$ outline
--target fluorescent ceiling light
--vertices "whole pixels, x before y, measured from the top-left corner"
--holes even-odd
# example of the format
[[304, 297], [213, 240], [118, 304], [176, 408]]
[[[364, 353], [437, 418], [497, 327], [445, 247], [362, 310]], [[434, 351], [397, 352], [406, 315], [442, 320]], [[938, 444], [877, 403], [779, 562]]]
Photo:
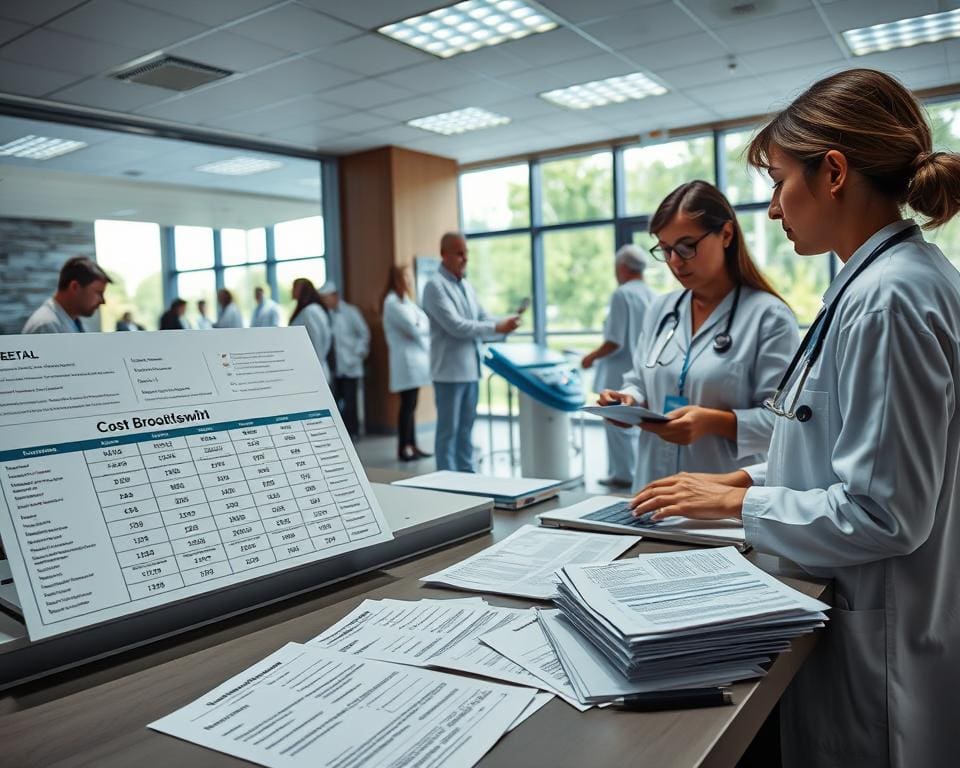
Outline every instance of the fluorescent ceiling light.
[[244, 156], [239, 156], [229, 159], [206, 164], [196, 167], [195, 170], [207, 173], [234, 176], [245, 176], [272, 170], [282, 167], [283, 163], [276, 161]]
[[482, 109], [470, 107], [465, 109], [418, 118], [408, 121], [406, 125], [446, 135], [452, 135], [480, 129], [493, 127], [510, 123], [510, 118]]
[[45, 160], [78, 150], [88, 145], [82, 141], [53, 138], [31, 135], [27, 135], [0, 146], [0, 156], [9, 156], [37, 160]]
[[641, 73], [631, 73], [631, 74], [594, 81], [541, 93], [541, 97], [556, 104], [573, 109], [585, 109], [644, 98], [653, 95], [661, 95], [667, 92], [666, 88]]
[[898, 21], [844, 31], [842, 35], [854, 55], [861, 55], [960, 37], [960, 10], [950, 11], [903, 19]]
[[468, 0], [378, 28], [379, 33], [408, 45], [444, 58], [551, 30], [557, 28], [557, 23], [543, 12], [521, 0]]

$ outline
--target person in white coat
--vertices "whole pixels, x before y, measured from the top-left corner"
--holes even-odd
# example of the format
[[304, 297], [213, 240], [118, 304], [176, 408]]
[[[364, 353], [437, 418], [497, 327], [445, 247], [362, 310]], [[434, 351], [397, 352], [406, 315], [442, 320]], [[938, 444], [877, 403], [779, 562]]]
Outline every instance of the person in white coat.
[[318, 291], [330, 321], [334, 350], [333, 393], [349, 434], [355, 438], [359, 433], [358, 390], [359, 384], [364, 375], [364, 362], [369, 352], [370, 330], [360, 310], [355, 306], [341, 299], [334, 283], [329, 281]]
[[255, 307], [251, 319], [250, 327], [278, 327], [280, 324], [280, 313], [278, 304], [267, 296], [263, 287], [259, 286], [254, 288]]
[[450, 232], [443, 235], [440, 245], [441, 266], [424, 287], [423, 308], [431, 322], [431, 375], [433, 380], [437, 410], [435, 449], [437, 469], [474, 472], [472, 433], [477, 407], [481, 369], [481, 346], [483, 341], [514, 331], [519, 325], [518, 314], [499, 319], [489, 316], [478, 300], [475, 291], [466, 278], [468, 251], [466, 240], [462, 234]]
[[297, 278], [292, 285], [291, 296], [297, 303], [289, 321], [289, 326], [304, 326], [323, 369], [328, 385], [332, 384], [329, 360], [332, 347], [332, 333], [327, 313], [322, 304], [321, 298], [312, 281], [306, 278]]
[[107, 284], [113, 282], [95, 261], [87, 257], [72, 257], [61, 266], [56, 292], [34, 311], [23, 326], [21, 333], [29, 334], [85, 332], [80, 317], [91, 317], [105, 301], [104, 296]]
[[408, 267], [393, 265], [390, 270], [390, 276], [382, 307], [383, 324], [388, 353], [389, 375], [389, 391], [399, 395], [400, 401], [398, 416], [398, 460], [409, 461], [431, 456], [416, 445], [415, 412], [420, 387], [430, 384], [430, 323], [424, 311], [413, 301]]
[[928, 219], [928, 226], [942, 226], [960, 211], [960, 155], [934, 151], [923, 109], [900, 83], [884, 73], [862, 69], [838, 73], [813, 85], [758, 133], [749, 150], [749, 162], [768, 171], [775, 185], [768, 215], [780, 222], [799, 255], [832, 251], [845, 263], [824, 295], [824, 306], [768, 405], [778, 417], [767, 464], [726, 475], [678, 475], [650, 485], [635, 497], [636, 514], [742, 517], [747, 539], [757, 550], [790, 559], [816, 576], [833, 579], [835, 601], [826, 630], [790, 687], [781, 705], [782, 750], [785, 768], [831, 766], [885, 768], [956, 766], [956, 714], [960, 709], [960, 613], [956, 594], [960, 575], [960, 275], [937, 247], [924, 241], [919, 229], [900, 213], [904, 204]]
[[[645, 311], [654, 295], [643, 279], [646, 260], [641, 250], [633, 244], [625, 244], [616, 252], [614, 265], [615, 275], [618, 285], [611, 297], [608, 313], [604, 323], [602, 344], [583, 357], [581, 364], [585, 370], [595, 366], [595, 389], [599, 392], [605, 389], [618, 389], [622, 386], [623, 378], [632, 368], [634, 352], [640, 337]], [[631, 488], [637, 453], [638, 431], [620, 428], [605, 419], [604, 424], [607, 449], [608, 477], [599, 480], [600, 485]]]
[[640, 404], [668, 415], [666, 423], [642, 422], [634, 476], [634, 491], [654, 480], [681, 471], [726, 472], [765, 460], [775, 417], [763, 407], [797, 346], [798, 330], [794, 315], [761, 274], [750, 257], [741, 228], [731, 204], [716, 187], [702, 180], [685, 183], [666, 196], [651, 219], [650, 230], [659, 241], [650, 251], [654, 257], [665, 261], [683, 288], [654, 299], [648, 307], [632, 367], [619, 389], [603, 391], [599, 403]]
[[244, 324], [242, 314], [233, 299], [232, 294], [228, 289], [220, 289], [217, 294], [217, 298], [220, 309], [219, 317], [213, 327], [220, 329], [223, 328], [243, 328]]

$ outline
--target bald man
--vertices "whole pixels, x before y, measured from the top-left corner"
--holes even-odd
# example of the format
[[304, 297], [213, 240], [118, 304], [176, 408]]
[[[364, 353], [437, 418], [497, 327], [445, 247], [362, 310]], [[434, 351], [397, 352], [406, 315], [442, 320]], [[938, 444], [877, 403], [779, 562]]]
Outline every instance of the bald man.
[[437, 413], [435, 452], [437, 469], [474, 472], [472, 433], [478, 398], [478, 384], [481, 374], [481, 342], [515, 331], [519, 324], [519, 315], [514, 315], [499, 319], [490, 317], [480, 304], [473, 288], [465, 278], [469, 251], [463, 234], [450, 232], [443, 235], [440, 245], [441, 267], [424, 288], [422, 307], [430, 320], [431, 350], [431, 377], [434, 384]]

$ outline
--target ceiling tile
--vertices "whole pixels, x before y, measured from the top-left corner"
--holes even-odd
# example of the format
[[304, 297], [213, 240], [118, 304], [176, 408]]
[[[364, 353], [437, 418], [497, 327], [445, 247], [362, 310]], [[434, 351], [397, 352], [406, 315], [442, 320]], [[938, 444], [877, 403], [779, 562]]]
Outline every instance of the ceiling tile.
[[842, 63], [844, 59], [842, 51], [833, 37], [827, 36], [822, 38], [780, 46], [739, 56], [740, 63], [764, 73], [773, 72], [821, 63]]
[[269, 91], [273, 95], [270, 101], [277, 101], [290, 97], [305, 95], [358, 80], [359, 76], [354, 73], [305, 57], [280, 63], [222, 86], [222, 88], [237, 91], [252, 89]]
[[170, 48], [168, 52], [172, 54], [235, 72], [245, 72], [281, 60], [291, 55], [287, 51], [243, 38], [225, 31], [219, 31], [188, 44]]
[[260, 109], [212, 120], [208, 124], [245, 133], [261, 133], [302, 126], [312, 122], [318, 122], [348, 112], [346, 108], [320, 101], [313, 95], [270, 104]]
[[354, 112], [324, 121], [324, 127], [337, 131], [341, 131], [347, 134], [355, 134], [364, 133], [392, 125], [393, 121], [370, 113], [362, 112]]
[[702, 32], [698, 32], [684, 37], [643, 44], [622, 49], [621, 53], [638, 64], [642, 68], [654, 73], [666, 69], [698, 63], [726, 55], [727, 50], [708, 34]]
[[[510, 53], [506, 44], [478, 49], [467, 53], [459, 54], [451, 59], [460, 68], [482, 75], [493, 77], [525, 70], [530, 66], [528, 62]], [[431, 59], [436, 60], [432, 55]]]
[[762, 94], [770, 98], [773, 94], [760, 79], [750, 76], [746, 76], [729, 80], [725, 82], [721, 82], [683, 89], [684, 95], [702, 104], [714, 104], [728, 100], [739, 99], [755, 94], [759, 97]]
[[514, 88], [502, 82], [489, 80], [478, 80], [469, 84], [450, 89], [437, 91], [434, 95], [443, 100], [454, 104], [459, 108], [470, 106], [485, 107], [492, 103], [518, 96], [520, 92]]
[[548, 120], [550, 116], [563, 113], [563, 109], [535, 96], [526, 96], [495, 103], [488, 106], [491, 110], [517, 120], [523, 120], [536, 117]]
[[331, 46], [316, 54], [311, 54], [312, 58], [366, 75], [377, 75], [420, 63], [435, 61], [434, 57], [379, 35], [367, 34], [356, 38]]
[[116, 111], [129, 111], [170, 97], [170, 90], [104, 78], [93, 78], [60, 90], [50, 95], [54, 99], [85, 106]]
[[561, 28], [502, 44], [502, 51], [521, 60], [531, 67], [547, 66], [558, 62], [595, 55], [602, 52], [596, 45], [570, 29]]
[[720, 58], [676, 68], [656, 71], [657, 76], [672, 90], [691, 88], [716, 82], [723, 83], [742, 77], [750, 77], [751, 75], [738, 66], [737, 70], [731, 73], [727, 66], [727, 58]]
[[452, 88], [473, 83], [479, 76], [462, 68], [451, 61], [436, 61], [411, 67], [383, 76], [382, 80], [394, 84], [422, 93], [431, 93], [437, 90]]
[[287, 141], [302, 147], [313, 148], [318, 146], [325, 141], [331, 141], [346, 137], [342, 132], [330, 130], [321, 124], [312, 124], [270, 132], [269, 136], [278, 140]]
[[204, 0], [200, 3], [195, 0], [126, 0], [126, 2], [143, 7], [156, 9], [210, 26], [218, 26], [271, 6], [279, 5], [283, 0]]
[[717, 29], [727, 26], [748, 23], [764, 18], [770, 18], [794, 11], [808, 9], [812, 6], [810, 0], [775, 0], [775, 2], [754, 2], [751, 9], [744, 10], [745, 4], [733, 1], [727, 2], [717, 2], [717, 0], [684, 0], [684, 6], [708, 28]]
[[905, 18], [929, 14], [944, 10], [936, 0], [910, 0], [909, 4], [900, 0], [871, 0], [867, 3], [860, 0], [844, 0], [840, 2], [832, 3], [824, 7], [825, 14], [838, 32], [861, 27], [890, 22]]
[[730, 46], [733, 53], [740, 54], [822, 37], [830, 33], [815, 10], [805, 10], [776, 16], [765, 17], [756, 21], [724, 28], [715, 33]]
[[303, 52], [312, 51], [359, 34], [358, 29], [298, 5], [285, 5], [259, 15], [254, 18], [231, 27], [231, 32], [240, 36], [279, 47], [292, 52]]
[[2, 7], [2, 17], [37, 25], [42, 24], [60, 14], [68, 11], [75, 7], [83, 5], [84, 0], [44, 0], [40, 3], [35, 0], [3, 0]]
[[368, 79], [322, 92], [321, 98], [336, 104], [340, 104], [362, 110], [371, 109], [384, 104], [388, 104], [402, 100], [411, 95], [410, 91], [382, 80], [374, 79]]
[[11, 20], [0, 18], [0, 45], [30, 30], [32, 25]]
[[945, 67], [948, 60], [948, 49], [944, 43], [932, 43], [907, 48], [875, 53], [863, 56], [853, 57], [850, 62], [850, 67], [866, 67], [894, 73], [895, 72], [939, 65]]
[[701, 28], [672, 2], [662, 2], [651, 6], [592, 23], [583, 25], [582, 30], [605, 44], [617, 49], [631, 47], [648, 42], [654, 43], [668, 39], [701, 32]]
[[413, 16], [451, 4], [435, 0], [392, 0], [388, 3], [371, 0], [355, 0], [348, 2], [341, 0], [300, 0], [303, 4], [334, 17], [366, 29], [374, 29], [387, 24]]
[[383, 144], [399, 144], [409, 141], [414, 141], [422, 137], [423, 133], [421, 130], [403, 125], [398, 125], [380, 129], [364, 133], [362, 137], [372, 143]]
[[415, 118], [455, 110], [456, 105], [439, 99], [434, 96], [415, 96], [395, 103], [378, 107], [372, 110], [375, 113], [394, 120], [404, 121]]
[[551, 12], [567, 21], [578, 24], [604, 18], [621, 15], [644, 5], [656, 4], [662, 0], [592, 0], [588, 3], [581, 0], [544, 0], [540, 3]]
[[86, 38], [109, 43], [121, 40], [126, 46], [149, 50], [156, 50], [206, 31], [206, 26], [168, 14], [126, 4], [117, 0], [92, 0], [50, 23], [49, 28]]
[[0, 55], [5, 59], [36, 66], [73, 73], [78, 80], [81, 76], [97, 74], [139, 57], [143, 51], [90, 40], [46, 29], [38, 29], [0, 48]]
[[0, 91], [21, 95], [32, 96], [41, 96], [76, 81], [79, 77], [62, 72], [50, 70], [37, 66], [30, 66], [15, 62], [0, 60]]

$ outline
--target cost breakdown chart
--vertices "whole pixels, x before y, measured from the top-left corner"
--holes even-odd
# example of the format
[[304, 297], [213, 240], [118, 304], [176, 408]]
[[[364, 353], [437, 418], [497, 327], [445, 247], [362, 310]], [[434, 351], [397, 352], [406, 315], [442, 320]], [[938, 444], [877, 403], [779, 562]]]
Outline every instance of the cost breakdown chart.
[[[251, 577], [251, 572], [275, 571], [390, 538], [378, 510], [372, 508], [367, 484], [360, 477], [329, 410], [316, 410], [0, 452], [0, 476], [7, 511], [21, 523], [19, 540], [25, 560], [34, 570], [31, 586], [44, 630], [30, 635], [56, 634], [57, 623], [120, 607], [120, 614], [139, 610], [145, 600], [154, 605]], [[86, 533], [77, 530], [77, 519], [95, 523]], [[22, 603], [27, 597], [18, 583]]]

